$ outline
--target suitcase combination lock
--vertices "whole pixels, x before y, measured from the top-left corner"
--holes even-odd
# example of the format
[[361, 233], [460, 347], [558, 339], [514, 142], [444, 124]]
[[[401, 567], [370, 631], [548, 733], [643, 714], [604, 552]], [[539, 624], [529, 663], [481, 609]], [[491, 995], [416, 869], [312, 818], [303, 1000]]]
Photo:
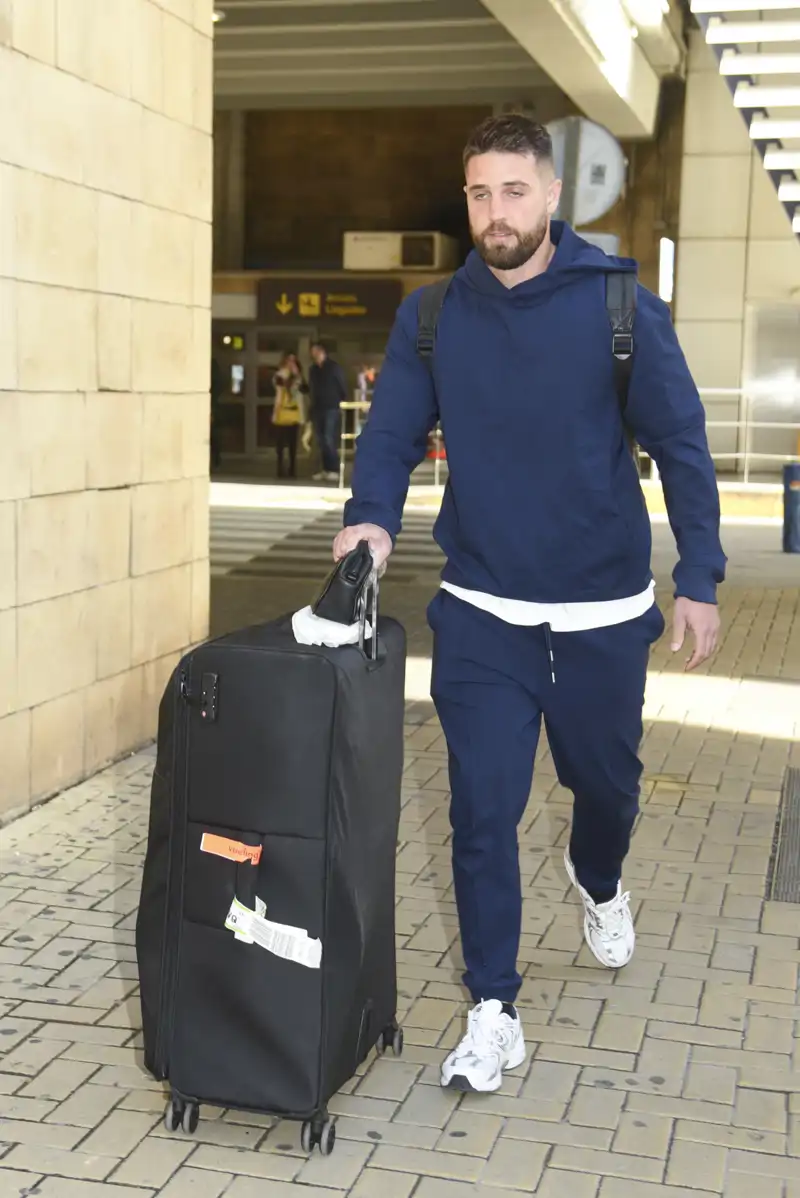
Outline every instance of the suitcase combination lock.
[[218, 711], [219, 675], [215, 673], [204, 673], [201, 680], [200, 713], [203, 720], [208, 723], [216, 722]]

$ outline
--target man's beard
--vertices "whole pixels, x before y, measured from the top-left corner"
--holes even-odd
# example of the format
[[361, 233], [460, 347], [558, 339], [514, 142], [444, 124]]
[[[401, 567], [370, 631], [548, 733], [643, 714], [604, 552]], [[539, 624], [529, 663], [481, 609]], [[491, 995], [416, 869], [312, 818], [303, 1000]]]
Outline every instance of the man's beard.
[[[518, 269], [527, 263], [542, 245], [548, 230], [548, 219], [545, 214], [537, 226], [525, 232], [513, 228], [501, 222], [491, 226], [478, 235], [473, 232], [473, 242], [480, 256], [488, 266], [502, 271]], [[492, 233], [512, 233], [515, 240], [489, 243], [487, 239]]]

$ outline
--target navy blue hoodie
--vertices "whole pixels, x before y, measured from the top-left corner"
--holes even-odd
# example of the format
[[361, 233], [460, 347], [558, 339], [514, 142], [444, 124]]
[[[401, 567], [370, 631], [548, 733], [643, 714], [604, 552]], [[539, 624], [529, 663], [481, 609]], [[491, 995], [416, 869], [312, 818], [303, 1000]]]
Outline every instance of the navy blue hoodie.
[[[345, 524], [372, 523], [398, 535], [411, 472], [425, 456], [428, 431], [441, 419], [450, 473], [434, 535], [447, 560], [442, 578], [459, 586], [514, 600], [554, 603], [616, 600], [642, 593], [650, 583], [651, 529], [644, 498], [626, 440], [615, 386], [610, 326], [605, 304], [605, 272], [636, 270], [633, 261], [608, 257], [558, 221], [550, 229], [557, 248], [547, 272], [508, 290], [473, 251], [453, 279], [440, 316], [434, 362], [435, 384], [415, 349], [419, 291], [402, 302], [378, 380], [368, 423], [357, 444], [352, 497], [345, 508]], [[666, 305], [640, 285], [634, 330], [635, 350], [626, 421], [659, 468], [680, 559], [675, 571], [676, 594], [711, 604], [724, 577], [725, 559], [719, 540], [719, 495], [706, 437], [704, 411], [675, 334]]]

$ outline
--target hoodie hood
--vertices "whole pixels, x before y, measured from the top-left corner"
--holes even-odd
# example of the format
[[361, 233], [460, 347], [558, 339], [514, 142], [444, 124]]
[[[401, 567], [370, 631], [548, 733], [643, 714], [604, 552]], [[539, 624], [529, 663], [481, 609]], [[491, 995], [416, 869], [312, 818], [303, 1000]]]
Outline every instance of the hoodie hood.
[[515, 303], [537, 302], [559, 288], [574, 282], [578, 277], [596, 273], [606, 274], [612, 271], [636, 273], [638, 264], [631, 259], [607, 255], [604, 251], [581, 238], [564, 221], [552, 220], [550, 227], [550, 236], [556, 250], [546, 271], [509, 289], [494, 275], [476, 250], [471, 251], [464, 266], [454, 276], [474, 290], [483, 294]]

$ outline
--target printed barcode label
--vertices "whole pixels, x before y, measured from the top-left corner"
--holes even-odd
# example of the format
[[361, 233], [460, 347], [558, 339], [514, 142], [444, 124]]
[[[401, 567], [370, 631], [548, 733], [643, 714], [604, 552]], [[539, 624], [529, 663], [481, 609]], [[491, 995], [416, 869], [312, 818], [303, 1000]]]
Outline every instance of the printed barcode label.
[[[309, 968], [317, 969], [321, 967], [322, 946], [320, 939], [311, 939], [305, 930], [272, 922], [266, 919], [260, 910], [253, 911], [234, 899], [226, 920], [226, 928], [234, 932], [239, 940], [249, 943], [254, 943], [278, 957]], [[259, 907], [264, 909], [261, 900], [256, 900]]]

